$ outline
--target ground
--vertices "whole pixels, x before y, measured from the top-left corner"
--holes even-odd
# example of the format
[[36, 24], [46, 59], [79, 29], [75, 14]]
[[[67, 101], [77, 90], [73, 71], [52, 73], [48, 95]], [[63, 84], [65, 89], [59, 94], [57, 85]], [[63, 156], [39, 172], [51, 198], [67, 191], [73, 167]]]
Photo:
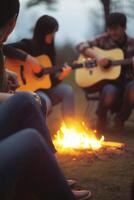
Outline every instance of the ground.
[[[126, 124], [126, 131], [124, 135], [117, 135], [113, 128], [112, 122], [111, 124], [110, 132], [106, 134], [106, 140], [114, 141], [118, 142], [122, 142], [125, 144], [125, 148], [121, 151], [113, 153], [105, 153], [98, 156], [90, 156], [84, 152], [78, 156], [65, 155], [61, 155], [57, 153], [57, 158], [66, 176], [66, 177], [76, 179], [78, 183], [75, 188], [81, 188], [90, 189], [92, 193], [92, 199], [97, 200], [116, 200], [114, 199], [123, 200], [129, 200], [131, 192], [131, 186], [132, 180], [134, 176], [134, 128], [133, 113], [131, 118]], [[71, 77], [69, 81], [75, 89], [76, 95], [76, 100], [77, 116], [81, 116], [84, 120], [87, 103], [85, 99], [84, 94], [81, 89], [78, 88]], [[48, 124], [50, 128], [52, 135], [55, 133], [59, 126], [61, 118], [60, 107], [56, 106], [53, 111], [53, 112], [48, 118]], [[96, 118], [94, 113], [95, 107], [95, 103], [92, 111], [90, 107], [90, 114], [88, 120], [91, 118], [91, 122], [94, 123]]]

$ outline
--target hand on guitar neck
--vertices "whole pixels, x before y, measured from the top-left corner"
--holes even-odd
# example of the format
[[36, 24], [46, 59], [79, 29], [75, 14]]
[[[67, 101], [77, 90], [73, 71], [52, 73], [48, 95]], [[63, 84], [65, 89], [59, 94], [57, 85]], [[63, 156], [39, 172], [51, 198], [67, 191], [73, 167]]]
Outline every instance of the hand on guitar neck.
[[58, 76], [57, 76], [60, 81], [61, 79], [61, 81], [66, 77], [69, 75], [72, 70], [72, 68], [70, 66], [66, 65], [63, 67], [58, 67], [49, 69], [51, 68], [46, 69], [48, 68], [43, 68], [39, 71], [41, 72], [35, 73], [36, 78], [37, 77], [40, 78], [46, 74], [52, 74], [58, 72], [59, 72]]
[[69, 75], [72, 70], [73, 69], [69, 66], [65, 64], [63, 68], [62, 67], [62, 72], [59, 74], [58, 79], [61, 80], [62, 80]]

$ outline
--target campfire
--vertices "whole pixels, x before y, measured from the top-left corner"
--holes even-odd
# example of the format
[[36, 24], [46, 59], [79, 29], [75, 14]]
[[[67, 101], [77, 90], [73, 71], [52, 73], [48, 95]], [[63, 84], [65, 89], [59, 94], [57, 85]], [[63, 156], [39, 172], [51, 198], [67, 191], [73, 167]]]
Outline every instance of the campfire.
[[89, 150], [92, 151], [97, 151], [103, 148], [110, 148], [115, 149], [124, 147], [124, 144], [122, 143], [107, 141], [105, 141], [105, 139], [103, 135], [99, 138], [98, 136], [97, 138], [97, 131], [86, 127], [85, 123], [83, 122], [81, 123], [73, 123], [73, 124], [68, 126], [64, 123], [63, 122], [60, 128], [54, 136], [54, 140], [53, 141], [58, 151], [58, 152], [63, 153], [75, 153], [75, 154], [81, 151]]

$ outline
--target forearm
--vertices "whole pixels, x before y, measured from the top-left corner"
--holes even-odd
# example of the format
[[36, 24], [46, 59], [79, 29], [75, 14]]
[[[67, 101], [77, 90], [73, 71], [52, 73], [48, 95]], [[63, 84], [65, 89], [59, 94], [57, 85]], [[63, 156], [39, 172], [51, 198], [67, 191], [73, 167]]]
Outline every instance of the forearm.
[[28, 55], [24, 52], [16, 48], [9, 45], [4, 45], [3, 48], [3, 52], [5, 56], [10, 58], [19, 60], [24, 61], [26, 60], [27, 56]]
[[37, 60], [35, 60], [37, 59], [33, 57], [24, 51], [17, 48], [13, 47], [9, 45], [4, 45], [3, 48], [3, 52], [6, 57], [17, 60], [26, 62], [27, 64], [28, 65], [32, 67], [34, 72], [36, 73], [40, 72], [41, 68]]
[[91, 48], [86, 48], [84, 51], [83, 55], [86, 57], [95, 58], [97, 60], [99, 60], [105, 58], [104, 55], [100, 54], [102, 53], [97, 52], [95, 48], [93, 47]]
[[94, 48], [95, 47], [100, 47], [101, 41], [101, 37], [97, 38], [94, 38], [96, 39], [90, 41], [82, 42], [76, 46], [77, 51], [86, 57], [97, 58], [98, 58], [98, 56], [95, 51]]

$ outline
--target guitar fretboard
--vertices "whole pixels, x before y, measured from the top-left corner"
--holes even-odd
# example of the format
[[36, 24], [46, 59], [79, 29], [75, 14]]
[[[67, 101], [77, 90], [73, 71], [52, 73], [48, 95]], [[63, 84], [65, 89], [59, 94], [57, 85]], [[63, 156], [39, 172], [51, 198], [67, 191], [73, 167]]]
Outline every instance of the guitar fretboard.
[[[55, 66], [51, 68], [44, 68], [43, 70], [43, 74], [50, 74], [55, 73], [61, 71], [63, 67], [57, 66]], [[68, 65], [71, 66], [72, 69], [77, 69], [82, 67], [86, 65], [86, 63], [78, 63], [74, 64]], [[88, 63], [87, 64], [88, 66]]]
[[132, 59], [128, 58], [127, 59], [121, 60], [115, 60], [111, 62], [112, 67], [113, 66], [120, 65], [124, 66], [122, 65], [127, 65], [132, 64]]

